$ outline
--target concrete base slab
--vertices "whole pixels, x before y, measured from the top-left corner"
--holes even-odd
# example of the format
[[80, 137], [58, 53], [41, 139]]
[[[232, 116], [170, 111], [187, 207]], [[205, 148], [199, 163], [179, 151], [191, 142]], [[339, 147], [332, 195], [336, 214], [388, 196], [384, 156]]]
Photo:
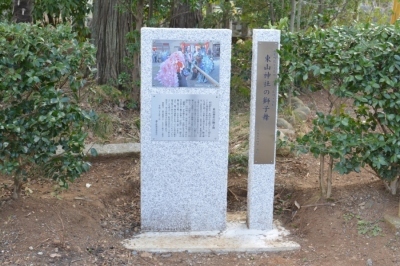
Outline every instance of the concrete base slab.
[[162, 253], [167, 252], [182, 252], [186, 251], [192, 253], [196, 252], [200, 253], [213, 252], [223, 253], [230, 252], [249, 252], [253, 253], [262, 252], [267, 252], [290, 251], [300, 249], [300, 245], [292, 241], [289, 241], [285, 238], [290, 234], [276, 220], [272, 230], [252, 230], [247, 228], [245, 217], [245, 213], [236, 213], [232, 214], [228, 213], [228, 217], [227, 229], [223, 231], [178, 232], [144, 232], [131, 239], [123, 241], [123, 245], [128, 249], [139, 251]]
[[[92, 148], [96, 149], [98, 156], [119, 156], [124, 155], [139, 154], [141, 149], [141, 147], [140, 143], [130, 143], [108, 144], [96, 144], [90, 143], [92, 144], [87, 144], [85, 145], [84, 154], [91, 156], [91, 153], [88, 151]], [[56, 154], [60, 154], [64, 152], [64, 151], [60, 145], [56, 150]]]
[[140, 143], [121, 143], [119, 144], [106, 144], [102, 145], [100, 144], [86, 145], [85, 149], [85, 153], [88, 153], [89, 148], [95, 148], [99, 156], [110, 155], [121, 155], [126, 154], [139, 153], [140, 151]]
[[384, 219], [396, 232], [400, 230], [400, 218], [399, 216], [385, 215], [384, 214]]

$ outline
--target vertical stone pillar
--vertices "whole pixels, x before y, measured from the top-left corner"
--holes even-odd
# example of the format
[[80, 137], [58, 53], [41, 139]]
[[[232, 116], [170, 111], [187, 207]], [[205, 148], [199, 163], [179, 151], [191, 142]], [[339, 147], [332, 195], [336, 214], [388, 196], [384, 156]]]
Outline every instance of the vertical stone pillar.
[[248, 204], [247, 211], [248, 227], [252, 229], [265, 230], [272, 229], [273, 225], [273, 211], [274, 191], [275, 169], [276, 133], [276, 125], [278, 101], [278, 85], [274, 83], [277, 78], [279, 67], [279, 58], [277, 52], [280, 42], [280, 30], [253, 30], [253, 45], [251, 99], [250, 126], [249, 151], [248, 195]]

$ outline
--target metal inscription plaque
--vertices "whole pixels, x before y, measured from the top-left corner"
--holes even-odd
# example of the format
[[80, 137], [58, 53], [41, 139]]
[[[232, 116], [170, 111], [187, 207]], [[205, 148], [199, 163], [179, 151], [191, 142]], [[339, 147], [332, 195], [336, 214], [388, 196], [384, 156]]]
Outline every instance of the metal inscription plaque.
[[277, 91], [278, 87], [276, 81], [278, 74], [278, 56], [277, 52], [278, 46], [278, 42], [258, 42], [257, 67], [256, 99], [255, 122], [254, 164], [273, 164], [275, 156], [275, 146], [276, 130], [275, 132], [276, 119]]
[[217, 95], [187, 94], [157, 94], [152, 96], [151, 111], [151, 127], [152, 140], [157, 141], [214, 141], [218, 140], [219, 117], [219, 103]]

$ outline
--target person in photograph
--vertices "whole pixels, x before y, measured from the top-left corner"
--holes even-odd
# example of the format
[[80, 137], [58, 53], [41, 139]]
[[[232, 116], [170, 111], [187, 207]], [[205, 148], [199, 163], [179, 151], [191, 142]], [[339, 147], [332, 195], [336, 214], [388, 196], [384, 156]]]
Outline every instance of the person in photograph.
[[184, 74], [185, 59], [184, 55], [181, 51], [177, 51], [173, 53], [161, 63], [160, 68], [155, 78], [157, 80], [165, 87], [187, 87], [187, 82], [186, 77], [189, 73]]
[[157, 61], [157, 51], [153, 50], [152, 61], [154, 63], [158, 62]]
[[186, 69], [184, 64], [180, 62], [177, 62], [176, 67], [177, 67], [178, 85], [180, 87], [186, 87], [188, 86], [187, 81], [187, 79], [186, 79], [189, 74], [188, 70]]
[[193, 59], [193, 57], [190, 46], [189, 45], [186, 49], [185, 54], [185, 62], [186, 68], [190, 71], [191, 71]]
[[198, 70], [199, 67], [203, 72], [209, 75], [213, 70], [214, 68], [214, 63], [212, 59], [208, 56], [204, 47], [202, 47], [195, 57], [195, 61], [194, 65], [197, 66], [198, 68], [195, 67], [192, 68], [193, 72], [191, 80], [195, 80], [197, 77], [197, 82], [200, 83], [207, 83], [208, 81], [204, 75], [200, 72]]
[[160, 56], [161, 58], [161, 62], [163, 62], [170, 56], [170, 52], [168, 51], [162, 51]]

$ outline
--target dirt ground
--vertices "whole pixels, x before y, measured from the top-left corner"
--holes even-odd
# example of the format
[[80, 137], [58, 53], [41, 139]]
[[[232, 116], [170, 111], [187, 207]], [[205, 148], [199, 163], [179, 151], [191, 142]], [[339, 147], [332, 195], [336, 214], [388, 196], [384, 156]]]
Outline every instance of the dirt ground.
[[[399, 198], [388, 193], [380, 180], [367, 170], [344, 176], [333, 174], [333, 198], [328, 201], [321, 199], [317, 181], [319, 168], [318, 161], [310, 155], [277, 157], [276, 168], [274, 218], [280, 221], [291, 233], [289, 239], [301, 244], [301, 250], [290, 252], [253, 254], [249, 253], [208, 254], [176, 253], [155, 254], [124, 249], [121, 244], [122, 240], [132, 237], [140, 231], [140, 157], [113, 157], [93, 159], [91, 170], [73, 183], [67, 191], [62, 190], [49, 180], [38, 178], [29, 180], [24, 187], [22, 198], [16, 201], [10, 199], [11, 179], [0, 175], [0, 265], [275, 265], [400, 265], [400, 236], [382, 220], [385, 214], [397, 215], [399, 208]], [[229, 176], [228, 211], [246, 211], [247, 174], [231, 171]], [[309, 105], [316, 104], [319, 109], [329, 108], [322, 95], [313, 95], [314, 103], [305, 101]]]

